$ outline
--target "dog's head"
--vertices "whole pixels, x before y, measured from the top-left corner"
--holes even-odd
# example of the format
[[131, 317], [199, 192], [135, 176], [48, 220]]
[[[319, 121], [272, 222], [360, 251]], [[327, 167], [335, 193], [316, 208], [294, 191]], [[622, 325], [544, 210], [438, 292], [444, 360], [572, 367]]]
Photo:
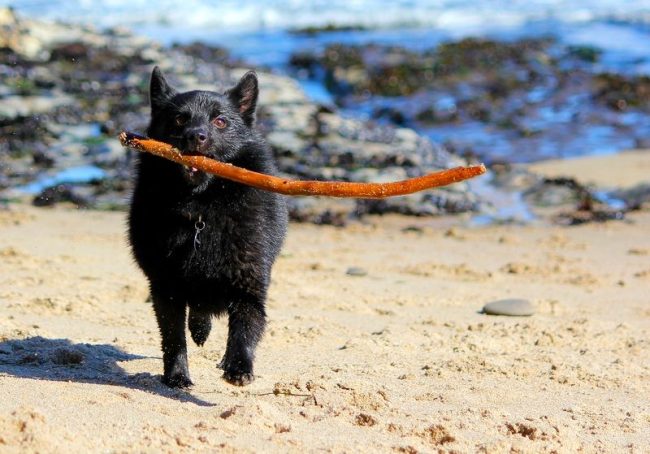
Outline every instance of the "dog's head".
[[[169, 85], [159, 68], [155, 66], [151, 78], [150, 86], [151, 120], [147, 133], [151, 138], [169, 143], [179, 149], [182, 153], [192, 155], [202, 155], [225, 162], [230, 162], [236, 158], [252, 132], [258, 95], [258, 81], [254, 72], [247, 72], [235, 86], [222, 94], [210, 91], [192, 91], [180, 93]], [[206, 181], [211, 176], [190, 168], [182, 168], [188, 182], [197, 185]]]

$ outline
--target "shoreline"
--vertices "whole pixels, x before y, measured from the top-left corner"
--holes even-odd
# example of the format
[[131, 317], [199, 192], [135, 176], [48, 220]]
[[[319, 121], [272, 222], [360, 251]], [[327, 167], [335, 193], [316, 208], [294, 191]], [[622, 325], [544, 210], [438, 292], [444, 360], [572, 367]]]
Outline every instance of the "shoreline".
[[[415, 227], [442, 226], [460, 226], [478, 228], [499, 224], [553, 226], [567, 224], [558, 220], [559, 216], [579, 215], [581, 210], [576, 209], [576, 194], [583, 189], [594, 195], [598, 201], [590, 216], [588, 211], [584, 213], [586, 222], [620, 222], [630, 212], [647, 209], [650, 193], [650, 149], [637, 149], [604, 156], [587, 156], [555, 160], [549, 160], [526, 164], [513, 164], [503, 177], [498, 171], [482, 175], [476, 178], [495, 179], [492, 183], [483, 181], [479, 184], [493, 186], [494, 193], [490, 195], [495, 205], [491, 214], [471, 213], [441, 214], [430, 216], [410, 216], [397, 213], [367, 214], [362, 217], [349, 219], [339, 224], [332, 222], [328, 224], [342, 227], [374, 223], [382, 219], [396, 219], [395, 223], [405, 223]], [[577, 190], [568, 188], [566, 195], [561, 185], [554, 189], [552, 184], [532, 192], [532, 197], [558, 197], [550, 206], [537, 205], [530, 201], [523, 203], [516, 195], [534, 187], [532, 183], [514, 184], [518, 179], [536, 181], [542, 186], [544, 181], [565, 180], [577, 186]], [[349, 200], [327, 197], [287, 197], [291, 200], [300, 200], [309, 210], [316, 199], [326, 212], [331, 210], [335, 219], [341, 208], [349, 204]], [[4, 202], [6, 206], [30, 204], [34, 195], [14, 193]], [[87, 212], [125, 212], [128, 202], [125, 197], [119, 209], [91, 209]], [[629, 211], [621, 211], [622, 216], [615, 216], [617, 203], [619, 209], [622, 202], [634, 207]], [[503, 209], [509, 210], [513, 217], [500, 218], [496, 212]], [[329, 223], [306, 220], [296, 221], [300, 223], [311, 222], [321, 226]], [[597, 218], [598, 211], [613, 214], [608, 217]], [[74, 203], [56, 203], [64, 208], [74, 207]], [[519, 210], [526, 209], [527, 214], [523, 217]], [[469, 180], [470, 188], [476, 184]], [[452, 184], [449, 190], [457, 191]], [[610, 199], [608, 194], [613, 194], [614, 199]], [[436, 192], [428, 190], [421, 193]]]
[[603, 156], [592, 156], [549, 160], [532, 163], [527, 166], [528, 170], [548, 178], [569, 177], [574, 178], [582, 184], [594, 186], [600, 190], [629, 189], [644, 184], [650, 184], [650, 149], [638, 149], [636, 150], [624, 150], [615, 154]]

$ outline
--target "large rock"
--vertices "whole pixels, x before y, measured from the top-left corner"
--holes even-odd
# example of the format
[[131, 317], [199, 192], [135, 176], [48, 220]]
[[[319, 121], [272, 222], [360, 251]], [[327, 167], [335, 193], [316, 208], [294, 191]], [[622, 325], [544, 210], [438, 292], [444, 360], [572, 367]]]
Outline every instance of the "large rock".
[[[181, 90], [200, 89], [222, 91], [234, 84], [248, 68], [229, 60], [224, 49], [200, 44], [165, 49], [153, 42], [118, 29], [102, 33], [87, 27], [18, 18], [9, 8], [0, 11], [0, 45], [8, 49], [15, 64], [0, 66], [7, 76], [0, 85], [2, 132], [0, 147], [13, 156], [3, 184], [17, 186], [34, 177], [32, 163], [42, 161], [44, 145], [49, 152], [47, 171], [53, 174], [68, 167], [92, 164], [101, 166], [108, 177], [93, 186], [86, 184], [83, 194], [93, 195], [112, 208], [128, 200], [130, 153], [120, 152], [114, 138], [122, 128], [144, 133], [149, 114], [147, 86], [153, 64], [159, 65], [166, 73], [171, 83]], [[309, 100], [296, 81], [288, 77], [258, 71], [260, 86], [258, 127], [275, 151], [282, 174], [292, 178], [376, 182], [399, 180], [465, 163], [409, 129], [384, 126], [346, 118]], [[341, 225], [349, 218], [367, 213], [397, 212], [406, 214], [423, 215], [472, 210], [478, 208], [478, 198], [462, 183], [450, 187], [381, 202], [314, 198], [291, 198], [291, 215], [296, 220]], [[89, 197], [86, 205], [99, 206]]]
[[[334, 113], [330, 113], [310, 104], [297, 103], [292, 105], [268, 106], [262, 110], [272, 124], [267, 138], [276, 152], [281, 171], [288, 176], [320, 180], [333, 179], [347, 181], [372, 182], [390, 182], [423, 175], [429, 172], [466, 164], [462, 159], [452, 155], [409, 129], [389, 127], [351, 119], [346, 119]], [[368, 214], [398, 213], [418, 216], [471, 211], [479, 209], [479, 198], [468, 189], [466, 182], [455, 185], [406, 196], [382, 200], [355, 200], [353, 204], [347, 201], [322, 203], [323, 211], [317, 214], [313, 203], [309, 205], [309, 216], [302, 216], [294, 203], [292, 213], [295, 218], [321, 219], [333, 210], [337, 213], [336, 220]]]
[[58, 107], [74, 104], [75, 100], [70, 96], [61, 93], [51, 92], [44, 95], [38, 96], [29, 96], [11, 95], [2, 98], [2, 103], [0, 103], [0, 121], [4, 121], [13, 120], [19, 117], [24, 117], [46, 113], [51, 111]]

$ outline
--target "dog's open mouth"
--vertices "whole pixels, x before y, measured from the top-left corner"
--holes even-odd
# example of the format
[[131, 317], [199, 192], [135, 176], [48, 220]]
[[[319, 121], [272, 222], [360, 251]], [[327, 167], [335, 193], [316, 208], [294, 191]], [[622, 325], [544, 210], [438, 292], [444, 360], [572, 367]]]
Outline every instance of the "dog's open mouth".
[[[191, 166], [183, 166], [183, 170], [187, 178], [191, 181], [198, 179], [198, 178], [205, 173], [195, 167]], [[206, 156], [202, 154], [197, 152], [187, 152], [183, 151], [182, 154], [185, 156]]]
[[192, 182], [200, 178], [204, 173], [196, 168], [197, 167], [183, 166], [183, 169], [186, 177]]
[[[183, 166], [184, 171], [186, 175], [191, 179], [195, 178], [199, 175], [205, 173], [192, 166]], [[207, 156], [201, 152], [195, 151], [186, 151], [181, 151], [182, 155], [187, 156]]]

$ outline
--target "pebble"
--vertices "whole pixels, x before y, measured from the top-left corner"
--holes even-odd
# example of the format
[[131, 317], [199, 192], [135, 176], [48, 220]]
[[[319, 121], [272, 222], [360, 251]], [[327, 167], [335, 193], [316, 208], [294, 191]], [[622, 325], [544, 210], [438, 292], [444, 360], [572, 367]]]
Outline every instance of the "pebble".
[[504, 300], [499, 300], [488, 303], [483, 307], [483, 313], [490, 315], [521, 316], [530, 316], [535, 313], [535, 309], [529, 300], [522, 299], [502, 299]]
[[363, 268], [359, 267], [349, 267], [346, 272], [347, 275], [354, 276], [366, 276], [368, 271]]

